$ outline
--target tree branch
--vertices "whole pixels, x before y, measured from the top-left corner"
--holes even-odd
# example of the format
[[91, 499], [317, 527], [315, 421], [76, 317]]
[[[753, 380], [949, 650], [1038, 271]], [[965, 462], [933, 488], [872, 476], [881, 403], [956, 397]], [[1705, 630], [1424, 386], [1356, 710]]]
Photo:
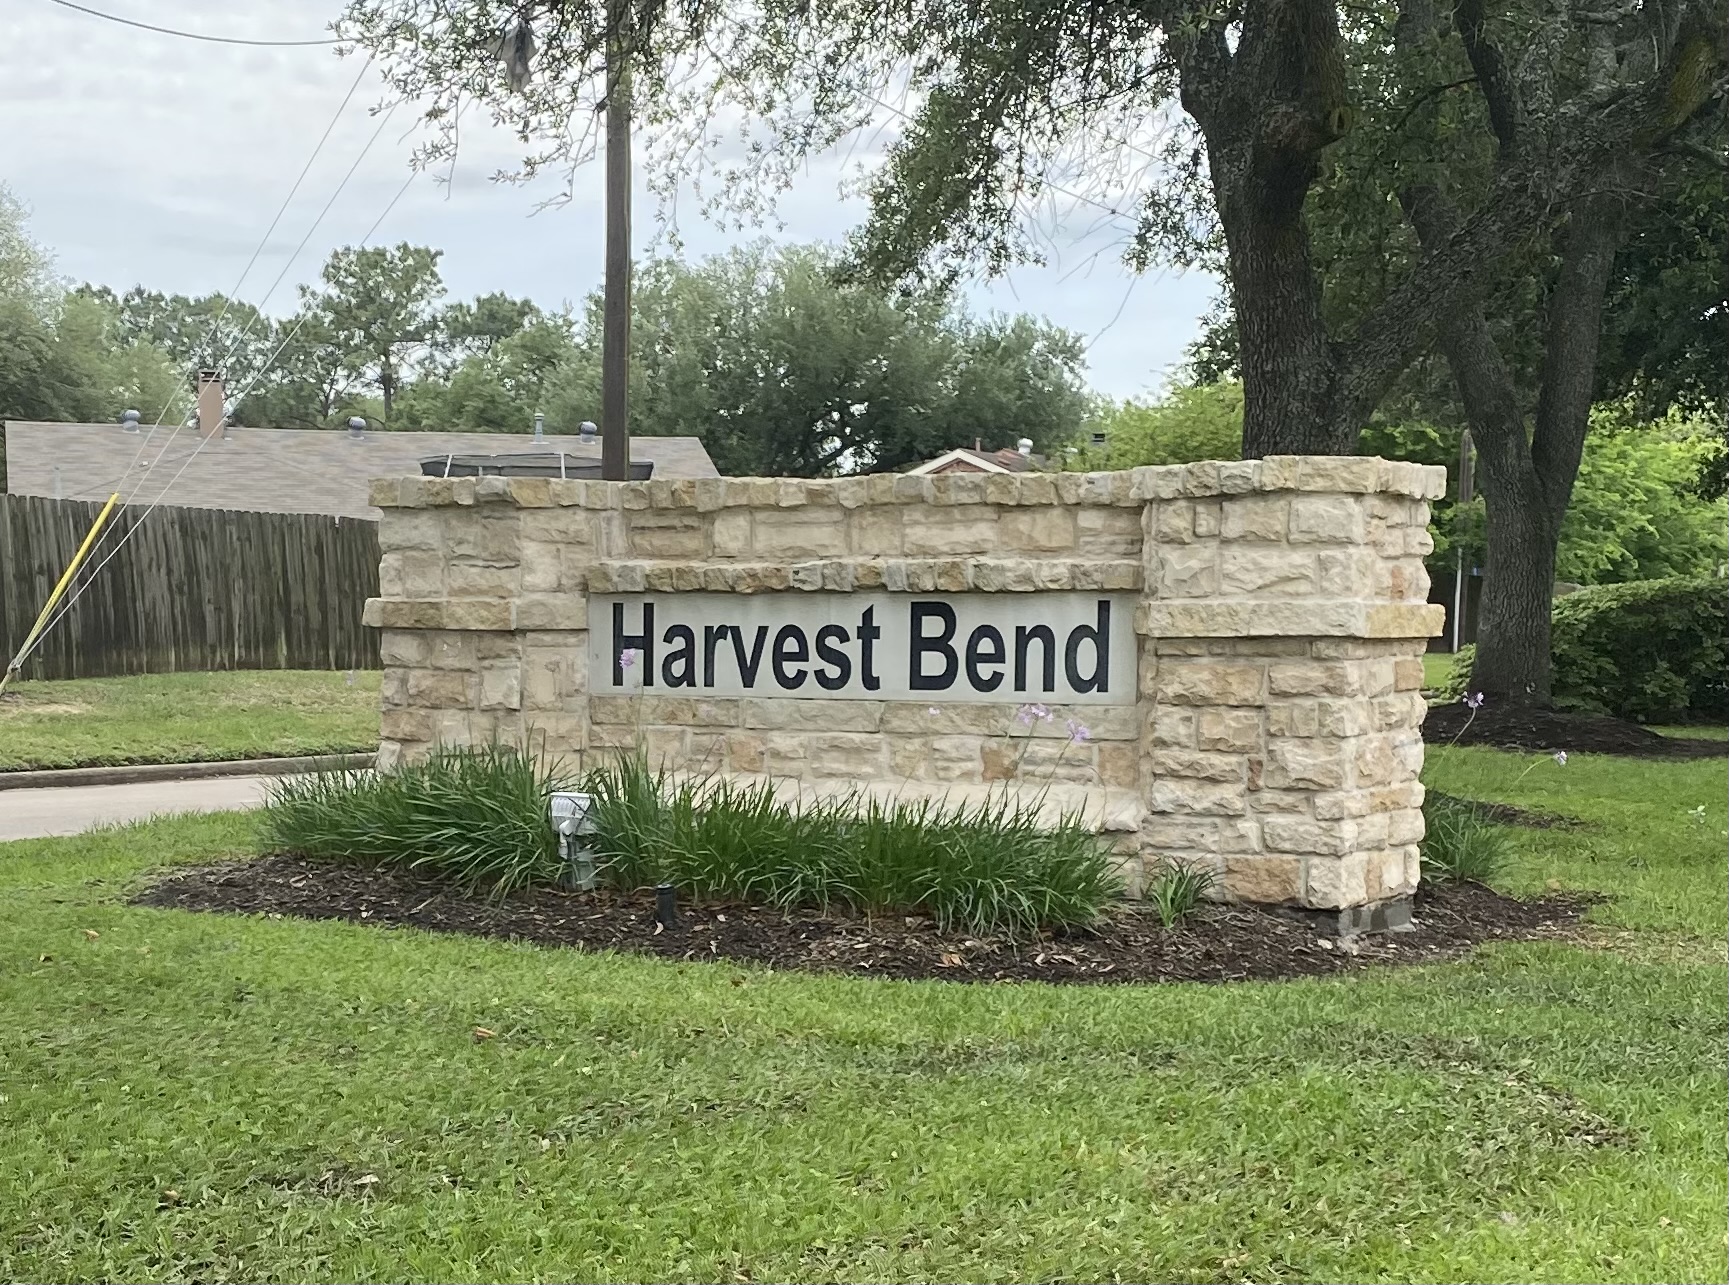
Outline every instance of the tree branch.
[[1468, 58], [1475, 72], [1490, 117], [1491, 125], [1502, 150], [1508, 153], [1516, 151], [1521, 142], [1519, 126], [1520, 110], [1518, 95], [1500, 50], [1489, 38], [1483, 0], [1460, 0], [1455, 9], [1455, 22]]

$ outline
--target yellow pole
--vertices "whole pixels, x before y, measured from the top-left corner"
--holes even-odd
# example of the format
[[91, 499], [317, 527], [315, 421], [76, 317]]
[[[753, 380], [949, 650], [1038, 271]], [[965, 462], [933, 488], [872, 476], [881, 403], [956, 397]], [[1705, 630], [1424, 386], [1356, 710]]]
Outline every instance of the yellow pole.
[[87, 555], [97, 536], [121, 497], [118, 492], [112, 494], [94, 521], [89, 531], [56, 585], [4, 674], [0, 676], [0, 694], [20, 670], [29, 651]]

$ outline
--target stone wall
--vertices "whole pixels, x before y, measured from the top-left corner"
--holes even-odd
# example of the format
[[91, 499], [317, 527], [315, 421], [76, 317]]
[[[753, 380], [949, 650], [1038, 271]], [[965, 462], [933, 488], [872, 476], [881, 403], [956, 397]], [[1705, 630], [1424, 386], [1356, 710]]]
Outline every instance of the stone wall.
[[[1213, 865], [1229, 897], [1330, 909], [1394, 903], [1414, 890], [1421, 833], [1421, 654], [1441, 617], [1426, 601], [1427, 500], [1444, 493], [1444, 469], [1358, 458], [1280, 457], [1094, 474], [877, 476], [829, 481], [718, 479], [608, 483], [531, 479], [378, 479], [370, 497], [381, 510], [381, 597], [368, 603], [367, 622], [383, 629], [383, 763], [444, 745], [532, 736], [579, 765], [632, 746], [673, 767], [788, 779], [811, 789], [869, 784], [965, 797], [1012, 783], [1082, 807], [1116, 837], [1133, 888], [1153, 861], [1170, 857]], [[595, 694], [588, 692], [588, 595], [648, 593], [792, 594], [855, 591], [1024, 595], [1034, 619], [1040, 590], [1093, 590], [1136, 595], [1139, 681], [1135, 705], [1029, 708], [1026, 704]]]

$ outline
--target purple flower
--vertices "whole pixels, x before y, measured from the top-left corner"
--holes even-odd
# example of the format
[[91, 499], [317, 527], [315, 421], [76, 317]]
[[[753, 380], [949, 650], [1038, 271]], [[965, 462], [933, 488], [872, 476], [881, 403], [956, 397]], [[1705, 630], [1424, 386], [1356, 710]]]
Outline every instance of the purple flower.
[[1484, 703], [1485, 699], [1483, 692], [1467, 693], [1462, 699], [1464, 703], [1471, 709], [1475, 710], [1481, 707]]
[[1556, 752], [1553, 756], [1556, 763], [1561, 766], [1565, 766], [1568, 760], [1568, 755], [1566, 751], [1562, 750]]
[[619, 653], [618, 661], [621, 667], [627, 669], [634, 667], [640, 656], [640, 651], [635, 648], [626, 648]]
[[1084, 742], [1090, 740], [1090, 729], [1072, 718], [1067, 721], [1067, 729], [1071, 740], [1075, 742]]

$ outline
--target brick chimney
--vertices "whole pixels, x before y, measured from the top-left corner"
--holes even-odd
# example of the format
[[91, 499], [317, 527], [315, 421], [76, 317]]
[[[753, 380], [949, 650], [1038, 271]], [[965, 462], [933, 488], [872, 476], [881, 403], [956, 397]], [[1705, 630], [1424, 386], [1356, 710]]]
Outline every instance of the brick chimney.
[[213, 369], [200, 370], [197, 381], [197, 411], [198, 429], [201, 436], [209, 437], [220, 433], [225, 396], [224, 380], [221, 372]]

